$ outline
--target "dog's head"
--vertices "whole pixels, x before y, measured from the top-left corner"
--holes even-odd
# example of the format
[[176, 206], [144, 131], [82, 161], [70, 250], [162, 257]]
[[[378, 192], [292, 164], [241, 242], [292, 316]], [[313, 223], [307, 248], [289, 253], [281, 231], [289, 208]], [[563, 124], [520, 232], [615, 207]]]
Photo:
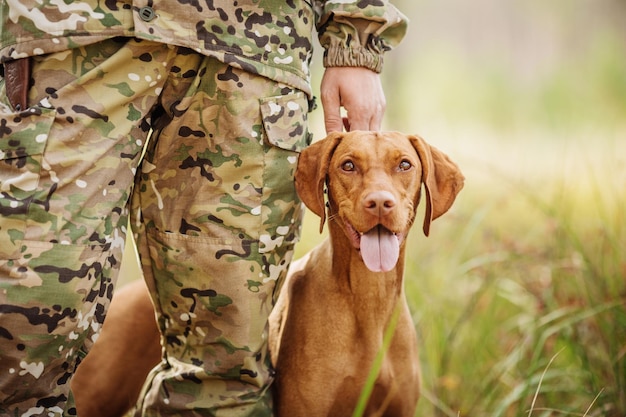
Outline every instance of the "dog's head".
[[[448, 211], [462, 187], [464, 178], [456, 164], [446, 155], [417, 136], [409, 136], [395, 132], [369, 132], [355, 131], [347, 133], [333, 133], [324, 139], [315, 143], [301, 153], [296, 174], [296, 187], [300, 197], [307, 207], [321, 218], [320, 231], [323, 227], [326, 217], [324, 187], [328, 186], [329, 215], [343, 223], [343, 228], [355, 246], [360, 245], [361, 252], [367, 251], [368, 245], [360, 244], [362, 239], [371, 234], [379, 236], [374, 251], [397, 250], [394, 238], [402, 242], [415, 218], [415, 211], [419, 202], [423, 184], [426, 196], [426, 206], [423, 231], [428, 236], [431, 222]], [[390, 246], [383, 243], [390, 242]]]

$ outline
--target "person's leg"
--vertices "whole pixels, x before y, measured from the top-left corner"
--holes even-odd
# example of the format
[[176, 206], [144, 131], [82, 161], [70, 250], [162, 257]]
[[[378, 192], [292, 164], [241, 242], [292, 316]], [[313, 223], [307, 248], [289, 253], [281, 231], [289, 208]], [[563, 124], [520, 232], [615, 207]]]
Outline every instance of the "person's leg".
[[293, 180], [298, 154], [310, 141], [306, 123], [308, 104], [305, 94], [265, 78], [228, 67], [211, 58], [203, 58], [194, 69], [184, 67], [163, 91], [165, 113], [156, 124], [133, 196], [133, 226], [137, 232], [144, 273], [155, 304], [165, 352], [164, 360], [150, 375], [136, 412], [137, 416], [268, 416], [272, 415], [270, 387], [272, 376], [267, 349], [267, 319], [272, 307], [275, 283], [285, 275], [300, 228], [302, 208], [296, 195]]
[[149, 126], [144, 119], [156, 100], [167, 74], [166, 64], [173, 54], [173, 49], [159, 44], [128, 39], [116, 39], [60, 53], [34, 58], [31, 78], [34, 83], [29, 92], [30, 108], [20, 113], [12, 112], [7, 105], [4, 84], [0, 85], [0, 243], [0, 415], [75, 415], [70, 393], [70, 380], [80, 356], [89, 348], [101, 326], [110, 300], [120, 263], [127, 225], [127, 205], [139, 157]]

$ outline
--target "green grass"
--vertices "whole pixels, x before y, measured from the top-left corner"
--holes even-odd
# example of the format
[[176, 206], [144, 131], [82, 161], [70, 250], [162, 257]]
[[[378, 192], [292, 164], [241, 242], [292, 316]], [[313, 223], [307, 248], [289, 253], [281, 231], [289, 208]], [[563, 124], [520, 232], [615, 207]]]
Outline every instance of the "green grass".
[[[550, 164], [544, 171], [534, 163], [523, 166], [510, 165], [505, 169], [468, 162], [468, 182], [452, 212], [434, 223], [430, 239], [413, 232], [409, 245], [406, 284], [420, 340], [425, 394], [419, 404], [417, 416], [554, 416], [579, 415], [617, 417], [626, 415], [626, 213], [626, 166], [610, 146], [594, 148], [585, 145], [582, 138], [570, 138], [576, 151], [563, 158], [561, 154], [551, 155], [558, 164]], [[536, 150], [537, 143], [527, 142], [528, 150]], [[589, 164], [596, 156], [603, 164]], [[474, 174], [491, 170], [487, 177]]]

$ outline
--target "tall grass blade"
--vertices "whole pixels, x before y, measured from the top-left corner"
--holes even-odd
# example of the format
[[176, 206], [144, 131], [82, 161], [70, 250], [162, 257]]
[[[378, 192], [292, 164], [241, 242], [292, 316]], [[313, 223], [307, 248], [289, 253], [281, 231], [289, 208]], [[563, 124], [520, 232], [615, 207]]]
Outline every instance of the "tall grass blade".
[[557, 356], [561, 353], [563, 349], [562, 349], [554, 355], [552, 357], [547, 365], [544, 370], [539, 380], [536, 391], [535, 392], [528, 415], [530, 417], [532, 414], [538, 395], [540, 391], [543, 380], [548, 369], [551, 365]]
[[383, 336], [383, 341], [380, 349], [377, 354], [369, 374], [354, 411], [352, 417], [363, 417], [368, 402], [379, 374], [386, 354], [388, 350], [395, 332], [403, 306], [403, 301], [400, 297], [397, 302], [388, 325]]

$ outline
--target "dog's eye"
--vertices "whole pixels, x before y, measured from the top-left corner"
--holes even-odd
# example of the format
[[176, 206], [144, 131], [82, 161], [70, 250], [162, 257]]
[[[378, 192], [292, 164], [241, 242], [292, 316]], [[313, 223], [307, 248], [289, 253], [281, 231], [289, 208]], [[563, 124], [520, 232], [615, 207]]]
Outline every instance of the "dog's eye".
[[348, 160], [344, 162], [343, 163], [341, 166], [342, 170], [349, 172], [351, 172], [355, 170], [355, 166], [353, 162], [349, 160]]
[[398, 167], [398, 170], [401, 171], [407, 171], [412, 168], [412, 164], [408, 161], [406, 160], [402, 160], [404, 161], [401, 161]]

